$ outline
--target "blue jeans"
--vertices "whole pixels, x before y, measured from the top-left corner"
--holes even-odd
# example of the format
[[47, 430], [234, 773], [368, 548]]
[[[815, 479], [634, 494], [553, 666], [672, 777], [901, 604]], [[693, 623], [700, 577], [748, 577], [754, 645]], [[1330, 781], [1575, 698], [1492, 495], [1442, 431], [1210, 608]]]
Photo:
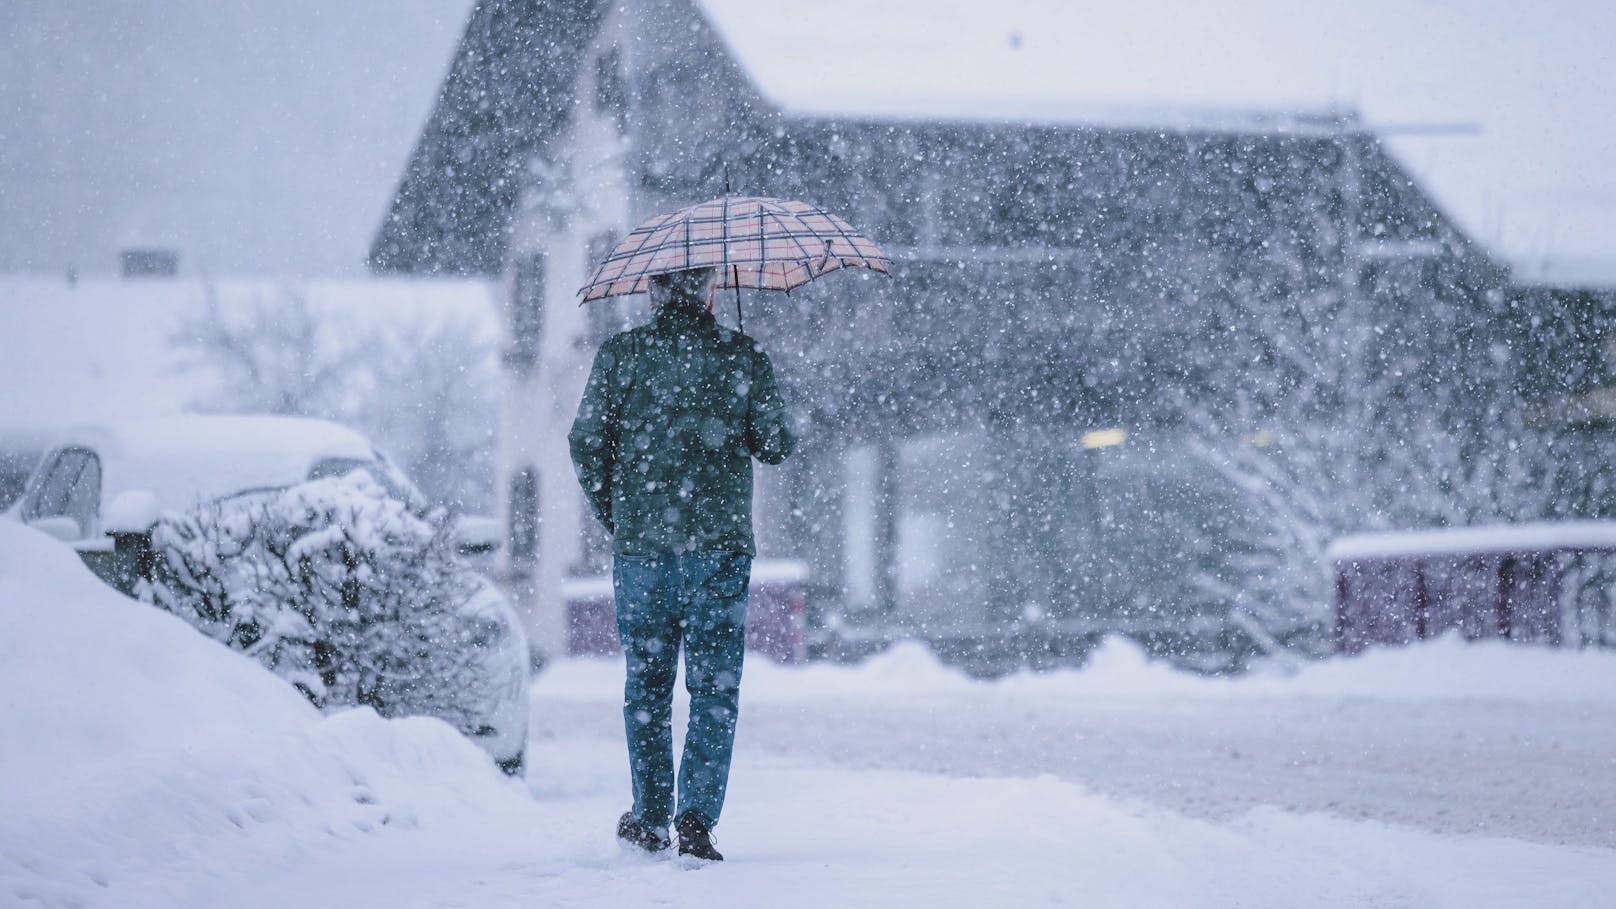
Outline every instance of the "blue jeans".
[[632, 779], [633, 814], [640, 823], [656, 829], [666, 828], [675, 816], [671, 719], [673, 691], [681, 642], [685, 650], [685, 680], [690, 699], [689, 723], [678, 775], [678, 817], [693, 809], [710, 827], [717, 823], [724, 800], [736, 726], [751, 556], [731, 552], [672, 552], [650, 556], [615, 555], [613, 573], [619, 637], [627, 658], [624, 716]]

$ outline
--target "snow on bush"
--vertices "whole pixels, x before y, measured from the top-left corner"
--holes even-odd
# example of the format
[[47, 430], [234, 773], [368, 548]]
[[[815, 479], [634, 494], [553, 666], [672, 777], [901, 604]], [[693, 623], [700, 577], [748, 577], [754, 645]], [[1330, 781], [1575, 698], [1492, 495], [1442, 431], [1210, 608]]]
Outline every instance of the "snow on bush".
[[319, 708], [368, 705], [385, 716], [424, 715], [439, 717], [466, 732], [475, 732], [510, 679], [488, 669], [482, 650], [505, 631], [494, 616], [475, 612], [485, 581], [458, 560], [447, 523], [439, 513], [422, 514], [394, 498], [363, 470], [278, 491], [250, 493], [208, 503], [164, 518], [152, 531], [154, 566], [151, 579], [140, 584], [137, 596], [181, 617], [212, 638], [250, 656], [297, 687]]

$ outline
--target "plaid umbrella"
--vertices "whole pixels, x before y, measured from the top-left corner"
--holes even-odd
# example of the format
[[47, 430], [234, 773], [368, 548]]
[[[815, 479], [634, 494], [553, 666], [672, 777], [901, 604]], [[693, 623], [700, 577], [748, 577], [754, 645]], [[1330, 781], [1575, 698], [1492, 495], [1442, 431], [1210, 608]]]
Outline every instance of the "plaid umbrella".
[[579, 292], [584, 301], [644, 292], [652, 275], [700, 267], [721, 268], [720, 286], [789, 291], [828, 272], [847, 267], [864, 267], [886, 274], [891, 260], [877, 245], [854, 230], [844, 219], [801, 201], [727, 195], [655, 217], [639, 225], [595, 268]]

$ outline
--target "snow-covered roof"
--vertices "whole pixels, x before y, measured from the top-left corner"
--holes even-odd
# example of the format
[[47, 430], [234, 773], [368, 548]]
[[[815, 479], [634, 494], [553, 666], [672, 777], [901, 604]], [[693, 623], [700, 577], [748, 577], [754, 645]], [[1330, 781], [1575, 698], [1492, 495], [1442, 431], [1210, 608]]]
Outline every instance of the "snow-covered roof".
[[286, 282], [234, 279], [212, 281], [87, 279], [71, 284], [59, 279], [0, 277], [0, 420], [0, 440], [39, 445], [66, 427], [81, 423], [171, 415], [196, 405], [210, 389], [211, 375], [204, 370], [186, 368], [187, 357], [174, 342], [185, 323], [202, 312], [210, 294], [224, 313], [245, 307], [274, 304], [287, 291], [298, 293], [314, 309], [339, 311], [348, 318], [341, 324], [414, 324], [447, 319], [472, 323], [491, 337], [499, 331], [489, 284], [481, 281], [369, 279]]
[[572, 91], [582, 56], [607, 9], [607, 0], [551, 0], [542, 4], [519, 0], [479, 0], [473, 9], [453, 61], [408, 160], [393, 200], [374, 237], [368, 260], [375, 271], [393, 273], [498, 274], [503, 264], [508, 216], [516, 201], [520, 183], [509, 178], [514, 168], [568, 121], [573, 103]]
[[171, 247], [179, 252], [182, 274], [361, 275], [374, 223], [384, 214], [415, 135], [432, 104], [473, 0], [286, 0], [122, 0], [116, 3], [63, 3], [56, 0], [8, 0], [0, 5], [0, 267], [0, 272], [112, 273], [120, 250], [131, 245]]
[[1338, 538], [1326, 550], [1326, 560], [1331, 562], [1368, 558], [1395, 558], [1483, 553], [1530, 552], [1556, 550], [1616, 550], [1616, 521], [1567, 521], [1563, 522], [1535, 522], [1504, 525], [1356, 534]]
[[1060, 122], [1187, 129], [1310, 129], [1342, 111], [1356, 111], [1473, 238], [1507, 261], [1524, 280], [1616, 285], [1616, 124], [1607, 97], [1616, 86], [1616, 57], [1607, 47], [1616, 27], [1616, 6], [1591, 0], [1527, 4], [1333, 0], [1302, 5], [1275, 0], [1245, 0], [1237, 4], [1143, 0], [1127, 3], [1018, 0], [948, 5], [945, 15], [932, 0], [825, 0], [809, 4], [747, 0], [699, 0], [702, 8], [765, 97], [789, 112], [818, 115]]

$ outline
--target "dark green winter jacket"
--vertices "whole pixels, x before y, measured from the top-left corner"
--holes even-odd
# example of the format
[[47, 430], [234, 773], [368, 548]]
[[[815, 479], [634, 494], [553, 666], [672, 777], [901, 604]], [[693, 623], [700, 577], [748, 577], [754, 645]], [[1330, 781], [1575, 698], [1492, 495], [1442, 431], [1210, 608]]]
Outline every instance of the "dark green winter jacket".
[[752, 521], [752, 456], [768, 464], [782, 463], [796, 446], [768, 357], [750, 337], [720, 326], [696, 299], [675, 297], [649, 324], [612, 336], [599, 349], [568, 441], [579, 481], [597, 518], [613, 533], [615, 553], [630, 555], [691, 551], [732, 551], [755, 555]]

